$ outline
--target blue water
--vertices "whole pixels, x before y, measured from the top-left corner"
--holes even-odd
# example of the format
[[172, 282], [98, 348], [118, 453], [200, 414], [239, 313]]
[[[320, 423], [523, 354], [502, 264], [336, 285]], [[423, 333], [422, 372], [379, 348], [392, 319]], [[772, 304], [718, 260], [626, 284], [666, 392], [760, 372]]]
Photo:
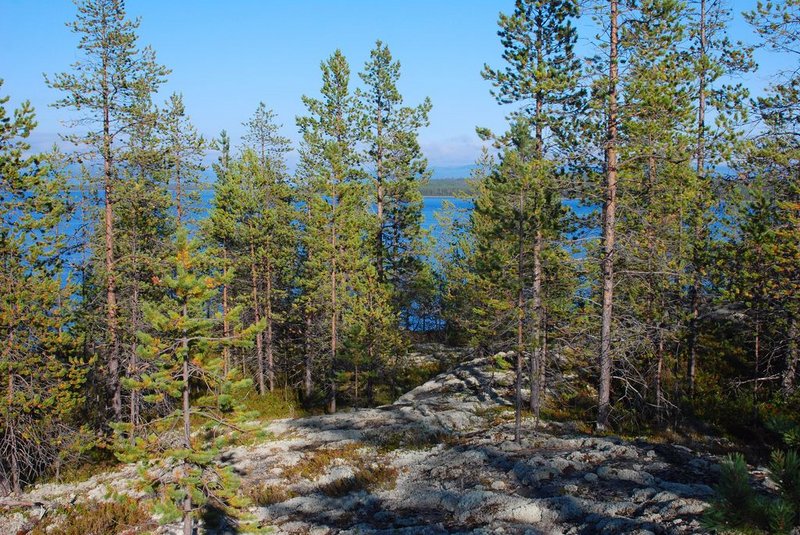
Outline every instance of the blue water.
[[[472, 200], [453, 197], [437, 197], [424, 197], [422, 214], [423, 218], [422, 226], [434, 240], [434, 249], [441, 249], [447, 245], [450, 237], [446, 226], [441, 224], [437, 215], [444, 218], [453, 217], [459, 221], [465, 222], [473, 205]], [[214, 193], [212, 189], [205, 189], [201, 191], [198, 209], [196, 213], [199, 219], [205, 218], [211, 205]], [[569, 207], [576, 216], [585, 217], [591, 214], [593, 208], [580, 205], [577, 201], [565, 200], [564, 204]], [[70, 231], [78, 228], [81, 214], [77, 212], [67, 226]], [[574, 232], [574, 237], [583, 234], [588, 230], [590, 235], [595, 229], [591, 229], [592, 225], [588, 228], [585, 227]]]

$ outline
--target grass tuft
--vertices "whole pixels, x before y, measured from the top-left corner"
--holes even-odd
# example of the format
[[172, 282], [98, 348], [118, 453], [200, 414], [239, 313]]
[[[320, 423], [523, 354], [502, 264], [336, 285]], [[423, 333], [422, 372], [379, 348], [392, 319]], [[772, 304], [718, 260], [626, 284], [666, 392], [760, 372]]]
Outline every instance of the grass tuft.
[[283, 476], [291, 481], [295, 481], [301, 478], [313, 480], [324, 474], [328, 467], [334, 462], [338, 460], [355, 461], [360, 459], [359, 450], [363, 448], [363, 445], [356, 443], [349, 443], [341, 447], [333, 448], [318, 449], [309, 453], [297, 463], [283, 469]]
[[397, 469], [386, 466], [376, 466], [367, 468], [361, 468], [351, 477], [336, 480], [320, 487], [320, 491], [324, 494], [331, 497], [341, 497], [353, 492], [364, 491], [371, 491], [380, 488], [389, 489], [394, 488], [398, 474]]
[[111, 535], [155, 528], [156, 524], [145, 510], [137, 501], [127, 497], [121, 497], [116, 500], [107, 502], [93, 501], [77, 504], [56, 511], [41, 522], [31, 531], [31, 535]]
[[253, 487], [248, 490], [248, 496], [255, 505], [263, 507], [284, 502], [297, 496], [295, 493], [283, 486], [275, 485], [262, 484]]

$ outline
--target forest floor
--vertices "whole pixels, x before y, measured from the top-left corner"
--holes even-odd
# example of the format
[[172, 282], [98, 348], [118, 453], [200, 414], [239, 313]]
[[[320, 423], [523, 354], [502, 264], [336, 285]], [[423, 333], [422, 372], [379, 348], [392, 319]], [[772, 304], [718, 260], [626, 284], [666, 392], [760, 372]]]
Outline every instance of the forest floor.
[[[498, 370], [491, 360], [477, 358], [459, 364], [409, 392], [390, 405], [335, 414], [273, 421], [265, 426], [270, 438], [260, 443], [227, 450], [219, 461], [234, 466], [255, 505], [250, 510], [262, 526], [270, 526], [278, 534], [438, 534], [442, 533], [509, 534], [580, 534], [599, 533], [678, 534], [703, 532], [698, 521], [713, 494], [719, 468], [717, 457], [678, 445], [582, 434], [569, 424], [523, 422], [523, 437], [520, 443], [513, 441], [512, 373]], [[111, 490], [136, 496], [134, 467], [128, 466], [76, 484], [48, 484], [35, 486], [24, 499], [41, 504], [0, 518], [0, 533], [25, 533], [33, 518], [46, 514], [46, 507], [82, 499], [107, 499]], [[176, 526], [157, 527], [158, 533], [173, 533]], [[231, 528], [222, 528], [214, 533], [236, 532]]]

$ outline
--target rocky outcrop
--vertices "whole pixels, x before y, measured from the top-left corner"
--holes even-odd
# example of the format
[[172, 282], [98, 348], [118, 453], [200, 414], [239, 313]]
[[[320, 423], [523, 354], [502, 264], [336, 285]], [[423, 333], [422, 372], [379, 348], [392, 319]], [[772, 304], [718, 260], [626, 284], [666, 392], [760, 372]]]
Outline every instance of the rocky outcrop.
[[[220, 461], [233, 464], [257, 505], [251, 511], [264, 526], [272, 526], [275, 533], [356, 534], [406, 533], [411, 534], [466, 533], [540, 534], [627, 533], [679, 534], [700, 532], [698, 519], [707, 505], [717, 469], [716, 459], [678, 446], [582, 435], [556, 423], [542, 423], [535, 429], [532, 421], [526, 421], [522, 442], [513, 442], [512, 379], [510, 373], [497, 370], [490, 359], [475, 359], [461, 364], [402, 396], [392, 405], [299, 419], [274, 421], [265, 427], [272, 438], [260, 444], [230, 449]], [[78, 486], [48, 485], [36, 488], [25, 498], [45, 502], [74, 499], [74, 495], [102, 494], [110, 484], [118, 492], [130, 492], [131, 467], [115, 473], [99, 476]]]

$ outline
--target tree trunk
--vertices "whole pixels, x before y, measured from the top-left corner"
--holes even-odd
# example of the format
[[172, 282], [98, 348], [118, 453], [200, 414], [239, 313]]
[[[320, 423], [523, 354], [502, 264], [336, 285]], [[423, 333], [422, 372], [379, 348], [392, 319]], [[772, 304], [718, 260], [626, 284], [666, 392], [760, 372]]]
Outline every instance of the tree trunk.
[[[136, 433], [136, 428], [139, 410], [138, 404], [139, 396], [136, 388], [130, 388], [129, 411], [129, 415], [131, 427], [130, 438], [132, 444]], [[138, 332], [139, 296], [139, 290], [138, 281], [135, 281], [133, 286], [132, 303], [134, 322], [134, 329]], [[138, 345], [134, 342], [132, 348], [129, 365], [129, 377], [135, 378], [138, 370], [137, 349]]]
[[384, 282], [383, 250], [384, 246], [383, 230], [384, 224], [384, 181], [382, 165], [383, 161], [382, 130], [382, 117], [380, 108], [376, 108], [377, 127], [376, 174], [376, 200], [378, 225], [376, 239], [376, 267], [379, 281]]
[[[257, 323], [261, 320], [258, 293], [258, 282], [255, 257], [254, 245], [251, 238], [250, 244], [251, 264], [251, 291], [253, 304], [254, 322]], [[263, 395], [266, 392], [264, 372], [264, 363], [263, 340], [262, 334], [260, 331], [256, 336], [257, 383], [259, 395]]]
[[602, 232], [603, 236], [602, 281], [601, 322], [599, 368], [598, 406], [597, 429], [602, 431], [607, 428], [611, 409], [610, 400], [612, 362], [612, 346], [611, 342], [614, 277], [614, 262], [617, 172], [617, 132], [618, 36], [618, 0], [610, 0], [610, 52], [607, 138], [605, 151], [606, 159], [606, 171], [605, 175]]
[[181, 228], [182, 224], [183, 209], [182, 204], [182, 194], [181, 171], [181, 167], [180, 154], [175, 154], [175, 167], [176, 189], [176, 203], [177, 223], [177, 227]]
[[[337, 366], [337, 331], [338, 323], [337, 318], [338, 314], [337, 293], [337, 280], [336, 263], [334, 259], [331, 275], [331, 295], [330, 293], [332, 307], [331, 322], [331, 335], [330, 344], [331, 358], [329, 374], [329, 385], [328, 402], [327, 411], [332, 414], [336, 412], [336, 393], [337, 388], [335, 375]], [[334, 236], [334, 244], [335, 242], [335, 234]]]
[[[223, 332], [223, 336], [227, 341], [231, 336], [230, 329], [228, 295], [229, 290], [227, 281], [223, 284], [222, 291]], [[226, 343], [223, 347], [223, 360], [224, 372], [226, 377], [230, 370], [231, 351], [229, 346]], [[225, 242], [223, 246], [223, 269], [226, 277], [228, 273], [228, 251], [227, 242]]]
[[9, 366], [7, 382], [7, 412], [6, 431], [10, 444], [8, 454], [10, 463], [11, 481], [11, 489], [13, 493], [17, 494], [21, 493], [21, 481], [20, 469], [18, 461], [18, 454], [16, 442], [16, 429], [13, 423], [13, 407], [15, 387], [13, 370], [9, 361], [14, 335], [12, 330], [4, 357], [9, 362]]
[[542, 284], [543, 272], [541, 262], [541, 256], [543, 244], [543, 238], [540, 221], [534, 236], [533, 253], [533, 280], [532, 295], [534, 312], [533, 317], [533, 334], [532, 338], [534, 344], [530, 359], [530, 383], [531, 389], [530, 408], [534, 415], [537, 422], [540, 416], [541, 400], [542, 341], [541, 331], [543, 311]]
[[265, 343], [267, 366], [268, 382], [270, 392], [274, 391], [275, 382], [273, 330], [272, 297], [272, 267], [271, 260], [267, 258], [266, 270], [267, 268], [266, 279], [266, 318], [267, 322], [265, 334]]
[[[543, 298], [542, 294], [543, 272], [542, 266], [543, 232], [543, 217], [539, 209], [536, 219], [536, 229], [534, 234], [533, 253], [533, 275], [532, 294], [533, 306], [532, 335], [533, 346], [530, 356], [530, 408], [537, 426], [539, 421], [541, 405], [542, 369], [542, 338]], [[539, 89], [535, 96], [535, 124], [536, 154], [538, 165], [542, 166], [544, 162], [544, 128], [542, 117], [545, 94]], [[544, 21], [540, 10], [535, 18], [536, 30], [536, 67], [541, 68], [544, 62], [542, 45], [544, 38]], [[537, 171], [541, 174], [541, 168]]]
[[657, 358], [655, 380], [656, 415], [658, 421], [662, 421], [663, 403], [662, 380], [663, 373], [664, 353], [664, 344], [663, 337], [659, 328], [657, 351]]
[[757, 410], [756, 407], [758, 402], [758, 398], [760, 378], [759, 376], [761, 367], [760, 334], [760, 322], [757, 320], [755, 324], [754, 351], [754, 373], [753, 392], [754, 414], [755, 416]]
[[[188, 349], [188, 341], [187, 334], [185, 331], [181, 342], [183, 349], [182, 378], [183, 382], [182, 389], [183, 445], [188, 451], [191, 447], [190, 406], [190, 387], [189, 383], [190, 379], [189, 367], [190, 357]], [[184, 535], [192, 535], [193, 524], [191, 515], [192, 509], [192, 501], [188, 491], [183, 504], [183, 527]], [[182, 313], [184, 320], [188, 317], [188, 306], [184, 301]], [[189, 467], [187, 462], [184, 466], [188, 472]]]
[[536, 412], [536, 421], [537, 425], [540, 418], [540, 413], [546, 401], [546, 374], [548, 358], [548, 322], [547, 311], [543, 306], [542, 313], [542, 323], [541, 336], [542, 344], [540, 353], [541, 359], [539, 370], [539, 382], [540, 400], [538, 408]]
[[788, 333], [786, 367], [782, 380], [782, 392], [785, 398], [793, 395], [796, 389], [796, 383], [795, 383], [798, 365], [800, 361], [800, 343], [798, 343], [798, 337], [800, 337], [800, 330], [798, 327], [798, 321], [795, 315], [790, 318]]
[[[103, 149], [104, 171], [104, 242], [105, 264], [107, 279], [106, 283], [107, 303], [107, 324], [110, 350], [108, 368], [112, 398], [112, 408], [115, 420], [119, 421], [122, 417], [122, 400], [120, 374], [120, 352], [118, 332], [118, 319], [116, 282], [114, 252], [114, 236], [112, 192], [113, 188], [112, 155], [111, 149], [112, 139], [110, 128], [110, 106], [108, 90], [104, 88], [103, 121]], [[106, 67], [104, 63], [104, 86], [107, 87], [106, 76]]]
[[311, 345], [310, 340], [312, 324], [312, 318], [310, 312], [306, 311], [305, 312], [304, 352], [305, 363], [304, 370], [304, 393], [307, 400], [311, 398], [313, 386], [312, 380], [313, 358], [311, 351]]
[[[694, 216], [694, 236], [692, 285], [690, 289], [690, 319], [688, 343], [688, 359], [687, 368], [688, 390], [690, 399], [694, 399], [697, 365], [697, 335], [702, 284], [702, 270], [701, 261], [698, 249], [704, 241], [704, 227], [701, 220], [703, 207], [700, 205], [698, 212]], [[707, 68], [704, 62], [699, 74], [697, 127], [698, 129], [696, 147], [696, 172], [701, 188], [705, 182], [705, 134], [706, 84]], [[706, 0], [700, 0], [700, 26], [699, 30], [700, 50], [701, 57], [705, 58], [707, 47], [706, 24]]]
[[519, 212], [517, 224], [517, 244], [518, 248], [517, 269], [517, 345], [515, 358], [516, 362], [515, 399], [515, 441], [521, 442], [521, 425], [522, 395], [521, 390], [524, 353], [524, 331], [525, 313], [524, 290], [524, 247], [525, 243], [524, 228], [524, 213], [525, 201], [524, 192], [520, 188], [519, 197]]
[[19, 454], [16, 442], [17, 435], [16, 434], [16, 430], [10, 427], [7, 430], [10, 440], [10, 450], [9, 455], [10, 459], [11, 485], [12, 493], [17, 494], [21, 494], [22, 491], [21, 486], [21, 473], [19, 465], [18, 454]]

